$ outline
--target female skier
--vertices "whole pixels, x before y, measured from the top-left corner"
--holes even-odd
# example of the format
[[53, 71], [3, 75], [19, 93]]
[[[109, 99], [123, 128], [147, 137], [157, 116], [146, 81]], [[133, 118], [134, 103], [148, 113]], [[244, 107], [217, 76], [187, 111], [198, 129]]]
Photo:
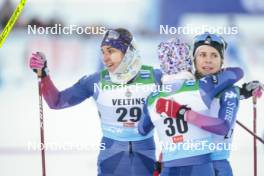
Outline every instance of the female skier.
[[[192, 76], [191, 72], [192, 66], [192, 60], [190, 59], [188, 47], [183, 43], [178, 40], [160, 43], [159, 49], [160, 53], [161, 67], [164, 73], [162, 81], [166, 88], [163, 92], [153, 93], [148, 99], [147, 104], [144, 109], [145, 116], [141, 120], [139, 126], [140, 134], [147, 135], [155, 125], [158, 132], [159, 138], [162, 144], [162, 148], [163, 168], [161, 174], [165, 176], [169, 175], [191, 176], [202, 175], [209, 176], [214, 175], [214, 172], [210, 155], [213, 151], [209, 147], [213, 142], [213, 133], [224, 135], [228, 129], [225, 120], [215, 119], [207, 115], [211, 104], [215, 96], [226, 88], [230, 87], [244, 75], [240, 68], [228, 68], [221, 71], [214, 75], [207, 76], [200, 80], [195, 81]], [[220, 47], [224, 47], [223, 43], [216, 43]], [[189, 106], [187, 107], [179, 104], [178, 102]], [[172, 91], [167, 91], [169, 85]], [[213, 129], [216, 125], [220, 129]], [[193, 108], [191, 111], [188, 107]]]
[[[228, 160], [232, 146], [232, 136], [236, 119], [237, 112], [239, 105], [239, 99], [249, 98], [250, 96], [261, 97], [263, 86], [259, 81], [253, 81], [248, 83], [244, 83], [241, 88], [233, 86], [226, 89], [217, 96], [213, 101], [210, 107], [209, 115], [210, 115], [218, 119], [224, 120], [226, 122], [224, 135], [215, 134], [214, 137], [215, 146], [219, 146], [215, 150], [211, 155], [216, 176], [233, 176], [232, 169]], [[217, 35], [208, 33], [204, 33], [195, 37], [194, 42], [194, 46], [193, 53], [196, 79], [200, 79], [210, 74], [215, 74], [221, 70], [224, 62], [224, 51], [227, 46], [226, 41], [223, 49], [211, 41], [224, 41], [224, 39]], [[221, 128], [220, 126], [215, 126], [211, 128], [217, 129]]]
[[67, 108], [78, 104], [88, 98], [92, 97], [96, 102], [101, 122], [101, 126], [103, 135], [101, 142], [105, 144], [105, 150], [101, 150], [98, 159], [98, 176], [152, 176], [155, 164], [155, 144], [151, 133], [145, 136], [140, 135], [137, 130], [138, 122], [141, 118], [143, 106], [147, 97], [160, 81], [161, 73], [159, 70], [154, 70], [152, 67], [141, 64], [140, 56], [134, 42], [132, 34], [126, 29], [119, 28], [112, 30], [108, 30], [105, 35], [102, 41], [101, 46], [103, 57], [103, 62], [107, 68], [89, 76], [85, 76], [72, 86], [62, 91], [57, 90], [48, 73], [47, 66], [47, 62], [44, 57], [37, 53], [32, 54], [30, 61], [30, 68], [34, 70], [42, 70], [41, 81], [43, 95], [50, 108], [55, 109]]

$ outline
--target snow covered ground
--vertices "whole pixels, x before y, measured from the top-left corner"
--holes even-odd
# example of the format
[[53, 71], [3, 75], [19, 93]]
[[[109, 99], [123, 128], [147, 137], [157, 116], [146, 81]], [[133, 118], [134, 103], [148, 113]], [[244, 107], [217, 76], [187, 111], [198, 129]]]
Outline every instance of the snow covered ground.
[[[10, 42], [1, 49], [0, 58], [2, 69], [3, 83], [0, 89], [0, 176], [34, 176], [41, 175], [41, 156], [39, 152], [32, 147], [40, 141], [39, 128], [38, 102], [37, 81], [34, 74], [27, 67], [25, 60], [31, 51], [48, 45], [41, 46], [37, 41], [29, 43], [29, 39], [16, 41], [14, 36], [11, 35]], [[96, 175], [96, 167], [97, 157], [101, 135], [100, 127], [96, 107], [93, 101], [89, 99], [77, 106], [62, 110], [50, 110], [44, 102], [45, 140], [47, 144], [54, 147], [46, 152], [46, 167], [48, 176], [56, 176], [60, 175], [69, 176], [75, 175], [79, 176]], [[94, 43], [99, 41], [88, 40], [90, 41], [77, 41], [75, 46], [66, 41], [60, 41], [57, 46], [64, 43], [63, 47], [74, 47], [77, 56], [74, 61], [70, 60], [69, 56], [57, 62], [65, 65], [60, 67], [51, 59], [55, 51], [46, 51], [52, 55], [48, 58], [51, 68], [51, 75], [58, 88], [62, 89], [73, 84], [76, 81], [84, 74], [94, 72], [98, 66], [99, 51], [97, 47]], [[234, 134], [234, 145], [237, 149], [231, 153], [231, 162], [235, 176], [249, 176], [253, 175], [253, 140], [251, 136], [237, 125]], [[252, 104], [251, 99], [242, 101], [238, 115], [238, 119], [251, 129], [252, 127], [253, 115], [252, 108]], [[156, 53], [155, 49], [159, 40], [140, 39], [140, 48], [148, 48], [142, 52], [143, 58], [152, 58], [143, 61], [146, 63], [154, 63]], [[264, 66], [263, 62], [255, 64], [251, 61], [246, 61], [251, 76], [246, 78], [241, 82], [257, 79], [263, 82]], [[264, 98], [261, 98], [257, 104], [258, 135], [264, 138]], [[264, 146], [258, 143], [258, 175], [264, 175]], [[63, 51], [64, 55], [75, 55], [69, 52]], [[76, 62], [76, 66], [66, 64], [70, 62], [72, 64]], [[56, 48], [60, 53], [61, 48]], [[64, 57], [63, 54], [58, 57]], [[58, 149], [59, 146], [64, 148]]]

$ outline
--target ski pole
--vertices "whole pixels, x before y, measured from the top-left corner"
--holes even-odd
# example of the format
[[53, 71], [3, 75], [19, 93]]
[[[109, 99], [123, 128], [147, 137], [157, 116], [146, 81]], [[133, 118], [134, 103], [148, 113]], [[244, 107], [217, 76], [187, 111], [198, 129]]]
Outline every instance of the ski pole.
[[43, 104], [42, 97], [41, 80], [41, 70], [37, 70], [38, 78], [38, 85], [39, 101], [39, 109], [40, 125], [40, 129], [41, 145], [41, 151], [42, 167], [42, 176], [46, 176], [46, 172], [45, 159], [45, 149], [44, 132], [44, 127], [43, 110]]
[[239, 125], [250, 134], [254, 137], [256, 137], [257, 141], [258, 139], [260, 143], [261, 142], [263, 144], [264, 144], [264, 140], [256, 134], [254, 133], [239, 121], [237, 120], [236, 119], [236, 123]]
[[[257, 115], [257, 111], [256, 107], [257, 101], [256, 97], [253, 96], [253, 133], [256, 134], [256, 125]], [[256, 137], [253, 138], [254, 155], [254, 176], [257, 176], [257, 148]]]

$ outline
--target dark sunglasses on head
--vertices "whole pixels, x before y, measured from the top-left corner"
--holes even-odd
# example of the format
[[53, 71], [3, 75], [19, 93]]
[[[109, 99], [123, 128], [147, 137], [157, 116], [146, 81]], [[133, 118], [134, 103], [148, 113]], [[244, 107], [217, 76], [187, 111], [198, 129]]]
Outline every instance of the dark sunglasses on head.
[[222, 46], [223, 49], [226, 49], [227, 48], [227, 44], [224, 39], [220, 36], [215, 34], [211, 34], [207, 32], [203, 33], [205, 34], [197, 35], [194, 39], [194, 44], [202, 42], [206, 44], [211, 44], [209, 43], [214, 42]]
[[122, 35], [118, 32], [114, 30], [108, 30], [105, 35], [105, 36], [104, 40], [107, 41], [113, 40], [117, 40], [119, 39], [123, 41], [128, 45], [130, 44], [130, 39], [127, 37]]

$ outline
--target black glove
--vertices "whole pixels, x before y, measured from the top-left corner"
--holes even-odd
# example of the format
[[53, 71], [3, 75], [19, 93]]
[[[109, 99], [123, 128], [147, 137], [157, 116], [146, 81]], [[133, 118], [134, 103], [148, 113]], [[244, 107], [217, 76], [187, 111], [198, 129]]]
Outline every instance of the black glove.
[[252, 97], [252, 92], [258, 88], [263, 87], [263, 84], [256, 80], [246, 83], [245, 82], [242, 86], [242, 88], [238, 87], [240, 88], [240, 100], [245, 99]]
[[155, 163], [155, 169], [160, 175], [162, 168], [162, 163], [158, 161]]
[[192, 109], [186, 106], [187, 105], [183, 105], [179, 108], [181, 109], [177, 112], [176, 117], [177, 118], [184, 119], [184, 116], [186, 112], [187, 111]]

